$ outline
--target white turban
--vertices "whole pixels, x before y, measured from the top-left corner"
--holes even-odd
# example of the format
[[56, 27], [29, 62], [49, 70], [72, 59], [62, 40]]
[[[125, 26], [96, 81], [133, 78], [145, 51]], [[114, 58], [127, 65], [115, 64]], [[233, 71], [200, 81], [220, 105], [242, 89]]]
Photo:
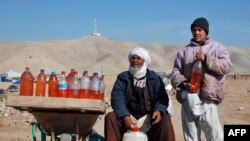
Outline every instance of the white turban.
[[146, 50], [140, 47], [135, 47], [137, 48], [132, 49], [129, 54], [128, 57], [130, 63], [131, 61], [132, 56], [136, 55], [141, 57], [144, 61], [144, 63], [142, 67], [139, 71], [135, 71], [130, 65], [129, 67], [129, 72], [133, 74], [134, 77], [139, 78], [140, 78], [146, 75], [146, 71], [148, 67], [151, 63], [151, 59], [149, 55], [149, 52]]
[[133, 49], [130, 51], [128, 58], [130, 63], [130, 61], [132, 56], [136, 55], [141, 57], [144, 61], [147, 68], [151, 63], [151, 59], [149, 55], [149, 52], [143, 48], [139, 47], [137, 47]]

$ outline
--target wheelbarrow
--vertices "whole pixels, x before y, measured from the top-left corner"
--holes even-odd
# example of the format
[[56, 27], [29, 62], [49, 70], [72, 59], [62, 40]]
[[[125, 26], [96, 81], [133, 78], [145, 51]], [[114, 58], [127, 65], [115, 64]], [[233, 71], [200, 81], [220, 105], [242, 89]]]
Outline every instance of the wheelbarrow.
[[[46, 134], [47, 134], [45, 130], [40, 123], [36, 120], [35, 120], [31, 123], [32, 129], [32, 135], [33, 141], [37, 141], [37, 129], [39, 129], [41, 134], [40, 137], [41, 137], [41, 141], [46, 141]], [[89, 134], [88, 137], [89, 137], [88, 141], [104, 141], [105, 139], [102, 135], [98, 134], [94, 129], [92, 129]], [[74, 141], [76, 136], [74, 135], [76, 134], [65, 134], [65, 133], [60, 136], [61, 137], [56, 137], [56, 141]]]
[[43, 128], [46, 134], [47, 135], [51, 136], [51, 141], [56, 141], [56, 136], [61, 134], [66, 133], [73, 135], [76, 141], [82, 140], [83, 141], [91, 134], [93, 130], [92, 128], [99, 116], [105, 114], [105, 102], [102, 100], [83, 99], [65, 98], [38, 97], [34, 96], [27, 96], [11, 95], [7, 95], [6, 98], [6, 106], [14, 107], [16, 109], [23, 111], [27, 111], [33, 115], [34, 117]]

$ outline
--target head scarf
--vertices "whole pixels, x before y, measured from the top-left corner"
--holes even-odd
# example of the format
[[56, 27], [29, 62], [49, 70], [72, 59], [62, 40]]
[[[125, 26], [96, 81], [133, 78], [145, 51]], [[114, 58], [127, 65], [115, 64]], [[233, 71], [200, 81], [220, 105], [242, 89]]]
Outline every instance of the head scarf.
[[141, 57], [144, 61], [144, 63], [141, 69], [140, 70], [135, 72], [132, 68], [131, 70], [131, 66], [129, 66], [129, 71], [134, 77], [139, 78], [144, 77], [146, 75], [146, 71], [148, 67], [151, 63], [151, 59], [149, 55], [149, 52], [146, 50], [140, 47], [137, 47], [133, 49], [129, 52], [128, 59], [130, 63], [132, 56], [136, 55]]
[[149, 55], [149, 53], [146, 49], [139, 47], [137, 47], [133, 49], [129, 52], [128, 60], [129, 58], [129, 62], [131, 60], [132, 56], [136, 55], [141, 57], [144, 61], [146, 63], [146, 67], [148, 67], [151, 63], [151, 59]]

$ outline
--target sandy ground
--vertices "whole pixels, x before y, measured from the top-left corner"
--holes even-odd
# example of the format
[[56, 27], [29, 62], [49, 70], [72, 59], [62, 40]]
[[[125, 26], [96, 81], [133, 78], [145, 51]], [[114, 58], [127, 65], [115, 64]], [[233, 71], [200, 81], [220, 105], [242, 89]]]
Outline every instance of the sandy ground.
[[[221, 122], [222, 127], [226, 124], [250, 124], [250, 104], [249, 106], [250, 98], [250, 80], [246, 81], [227, 81], [225, 89], [226, 91], [225, 98], [222, 103], [218, 107], [219, 114]], [[4, 100], [2, 97], [1, 102], [0, 109], [1, 107], [0, 116], [0, 141], [27, 141], [32, 140], [30, 121], [34, 120], [32, 115], [27, 112], [21, 112], [10, 107], [5, 107]], [[175, 131], [176, 141], [183, 141], [182, 129], [180, 113], [180, 104], [175, 100], [175, 96], [171, 94], [171, 98], [173, 103], [173, 108], [172, 121]], [[100, 134], [103, 135], [103, 131], [104, 125], [103, 121], [104, 119], [104, 115], [101, 115], [98, 119], [96, 123], [93, 128]], [[107, 88], [106, 90], [108, 94], [113, 85], [107, 83]], [[107, 112], [113, 109], [108, 108]], [[5, 87], [1, 83], [0, 87]], [[203, 140], [205, 140], [203, 134]], [[49, 137], [46, 138], [49, 140]], [[38, 133], [39, 136], [39, 130]]]

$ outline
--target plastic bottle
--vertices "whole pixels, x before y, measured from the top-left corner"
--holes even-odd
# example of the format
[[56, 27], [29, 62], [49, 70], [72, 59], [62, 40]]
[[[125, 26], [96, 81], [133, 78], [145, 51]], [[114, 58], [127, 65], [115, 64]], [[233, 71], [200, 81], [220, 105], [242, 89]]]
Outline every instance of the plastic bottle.
[[196, 92], [199, 92], [200, 91], [201, 83], [203, 76], [202, 62], [199, 60], [197, 60], [194, 65], [192, 71], [190, 79], [190, 84], [194, 86], [192, 90]]
[[132, 127], [132, 131], [129, 130], [128, 132], [124, 133], [122, 140], [123, 141], [148, 141], [147, 135], [144, 133], [140, 131], [138, 127], [134, 127], [133, 129]]
[[69, 86], [66, 80], [65, 73], [65, 71], [63, 71], [62, 70], [61, 75], [59, 79], [58, 86], [58, 97], [62, 97], [67, 98], [68, 96], [68, 88]]
[[71, 80], [74, 76], [75, 70], [72, 68], [70, 72], [66, 77], [66, 80], [69, 85]]
[[89, 76], [88, 75], [88, 71], [84, 71], [83, 74], [83, 75], [80, 81], [80, 87], [79, 98], [83, 99], [87, 99], [89, 94], [90, 85], [90, 81], [91, 81]]
[[46, 77], [44, 73], [44, 69], [42, 69], [41, 68], [40, 73], [37, 78], [36, 83], [36, 94], [34, 95], [39, 96], [43, 96], [44, 97], [45, 96], [46, 88]]
[[105, 87], [104, 80], [104, 75], [102, 75], [102, 77], [100, 79], [100, 92], [99, 99], [104, 100]]
[[57, 72], [53, 71], [52, 72], [49, 79], [48, 84], [48, 96], [51, 97], [57, 97], [58, 93], [58, 79], [56, 75], [56, 73]]
[[98, 74], [99, 73], [94, 73], [90, 84], [90, 92], [89, 99], [99, 99], [100, 95], [99, 97], [100, 93], [100, 80]]
[[71, 98], [79, 98], [80, 83], [78, 76], [78, 72], [76, 70], [74, 73], [74, 76], [71, 80], [69, 84], [69, 90], [68, 97]]
[[33, 87], [34, 78], [32, 74], [29, 69], [29, 67], [26, 67], [25, 71], [22, 74], [20, 78], [20, 95], [23, 96], [32, 96], [33, 94], [33, 89], [34, 85]]

